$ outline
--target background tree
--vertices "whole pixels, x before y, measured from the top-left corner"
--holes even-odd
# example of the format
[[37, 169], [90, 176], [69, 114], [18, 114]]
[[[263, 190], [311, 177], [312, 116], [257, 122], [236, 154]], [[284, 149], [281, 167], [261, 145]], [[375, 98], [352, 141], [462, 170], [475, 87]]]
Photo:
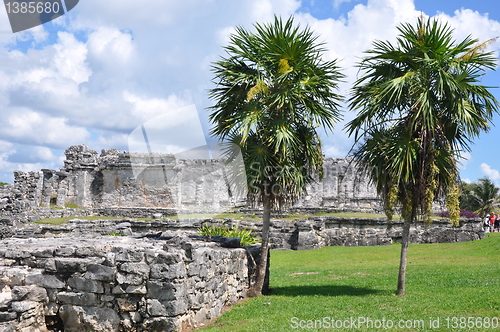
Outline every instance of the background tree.
[[485, 86], [477, 84], [486, 69], [495, 69], [496, 59], [492, 53], [483, 51], [485, 44], [477, 45], [477, 41], [469, 37], [457, 44], [453, 39], [452, 29], [436, 20], [425, 19], [422, 15], [415, 26], [408, 24], [400, 25], [396, 44], [377, 41], [360, 64], [362, 77], [355, 82], [350, 101], [351, 109], [357, 111], [357, 115], [347, 126], [349, 133], [355, 135], [356, 143], [353, 153], [357, 163], [367, 170], [386, 204], [386, 210], [390, 215], [395, 203], [401, 204], [404, 221], [402, 233], [402, 244], [398, 282], [398, 295], [405, 295], [406, 265], [410, 227], [419, 215], [429, 215], [432, 204], [435, 199], [446, 197], [447, 205], [452, 220], [459, 220], [459, 194], [457, 161], [461, 151], [468, 151], [471, 139], [488, 130], [493, 114], [497, 112], [498, 102]]
[[465, 210], [473, 212], [478, 210], [479, 206], [477, 201], [475, 197], [474, 196], [474, 189], [476, 185], [476, 183], [469, 183], [462, 181], [461, 180], [460, 189], [460, 209]]
[[323, 157], [320, 138], [316, 130], [320, 126], [327, 130], [332, 130], [335, 122], [340, 119], [339, 104], [340, 96], [334, 92], [342, 76], [335, 61], [323, 61], [321, 57], [325, 50], [308, 27], [302, 29], [290, 18], [285, 22], [276, 16], [272, 24], [254, 24], [255, 33], [238, 26], [226, 49], [227, 55], [213, 65], [215, 89], [210, 90], [210, 96], [216, 103], [211, 109], [210, 119], [214, 125], [210, 133], [223, 140], [237, 144], [241, 149], [245, 165], [250, 199], [263, 204], [262, 250], [257, 276], [252, 295], [259, 295], [263, 290], [268, 251], [270, 215], [272, 209], [292, 202], [322, 169]]
[[475, 183], [472, 184], [468, 199], [474, 212], [483, 217], [489, 214], [493, 214], [500, 204], [500, 200], [498, 196], [499, 189], [494, 184], [490, 179], [485, 177], [480, 179]]

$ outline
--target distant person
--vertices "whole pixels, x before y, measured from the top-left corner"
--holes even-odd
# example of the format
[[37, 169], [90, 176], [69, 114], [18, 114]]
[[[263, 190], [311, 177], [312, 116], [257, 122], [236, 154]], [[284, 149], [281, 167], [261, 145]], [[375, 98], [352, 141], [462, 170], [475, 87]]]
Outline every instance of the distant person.
[[489, 221], [490, 227], [490, 232], [494, 232], [494, 225], [496, 218], [496, 217], [493, 213], [490, 217], [490, 223]]
[[490, 215], [488, 214], [483, 220], [483, 227], [485, 232], [489, 232], [490, 226]]
[[500, 230], [500, 213], [498, 216], [497, 214], [494, 224], [494, 230], [495, 232], [499, 232]]

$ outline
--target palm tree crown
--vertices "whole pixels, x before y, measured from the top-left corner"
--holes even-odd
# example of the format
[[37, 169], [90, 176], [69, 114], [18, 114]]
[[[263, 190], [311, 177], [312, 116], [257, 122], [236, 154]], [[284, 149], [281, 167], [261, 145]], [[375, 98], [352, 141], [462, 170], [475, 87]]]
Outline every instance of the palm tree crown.
[[398, 28], [400, 33], [395, 45], [389, 42], [375, 42], [374, 47], [360, 65], [363, 76], [355, 82], [349, 107], [358, 112], [357, 116], [346, 126], [350, 134], [355, 134], [357, 144], [353, 154], [357, 163], [366, 169], [382, 195], [388, 217], [392, 216], [394, 204], [399, 203], [402, 207], [402, 214], [405, 220], [402, 232], [402, 242], [400, 266], [398, 281], [398, 295], [405, 295], [406, 263], [411, 222], [415, 220], [418, 212], [429, 215], [432, 204], [436, 198], [445, 196], [451, 219], [457, 224], [460, 215], [457, 161], [461, 151], [468, 150], [471, 140], [488, 129], [494, 113], [498, 111], [498, 103], [487, 87], [478, 84], [486, 69], [495, 69], [496, 59], [491, 52], [484, 52], [485, 43], [481, 44], [469, 37], [457, 44], [452, 37], [453, 31], [445, 24], [421, 16], [416, 26], [404, 23]]
[[217, 102], [211, 109], [210, 119], [214, 124], [211, 134], [227, 140], [240, 146], [244, 157], [250, 192], [259, 195], [265, 190], [271, 194], [274, 202], [281, 203], [288, 202], [297, 196], [306, 183], [312, 180], [312, 176], [322, 164], [321, 141], [315, 129], [321, 125], [326, 129], [332, 129], [335, 122], [340, 119], [339, 104], [340, 96], [333, 92], [343, 75], [338, 71], [335, 61], [323, 61], [321, 55], [324, 49], [310, 30], [294, 26], [292, 17], [285, 22], [276, 17], [273, 24], [255, 24], [255, 34], [240, 27], [231, 37], [230, 45], [225, 48], [228, 56], [215, 63], [213, 69], [217, 86], [210, 91], [210, 96]]
[[315, 174], [322, 169], [323, 158], [320, 139], [315, 129], [320, 126], [331, 130], [335, 122], [340, 119], [339, 104], [340, 97], [334, 91], [343, 75], [338, 71], [335, 61], [323, 61], [321, 55], [324, 50], [321, 44], [308, 28], [303, 29], [293, 24], [293, 17], [284, 22], [276, 17], [272, 24], [255, 24], [255, 33], [239, 27], [231, 37], [230, 44], [225, 49], [228, 55], [213, 65], [216, 87], [210, 91], [210, 97], [217, 102], [211, 109], [210, 120], [215, 124], [211, 133], [240, 147], [245, 165], [250, 200], [263, 202], [262, 250], [255, 284], [250, 292], [253, 296], [266, 291], [264, 279], [267, 260], [271, 209], [275, 206], [290, 202], [301, 193], [307, 183], [313, 181]]
[[401, 195], [405, 190], [408, 203], [425, 211], [429, 206], [429, 198], [437, 194], [444, 194], [457, 180], [457, 161], [462, 151], [469, 150], [469, 143], [483, 131], [488, 131], [493, 115], [497, 111], [498, 103], [487, 87], [477, 84], [486, 69], [495, 69], [496, 59], [491, 52], [483, 52], [486, 43], [481, 44], [469, 37], [457, 44], [452, 37], [453, 31], [445, 24], [421, 17], [416, 26], [404, 24], [399, 27], [400, 34], [395, 46], [389, 42], [375, 42], [373, 48], [359, 66], [365, 73], [355, 84], [350, 108], [358, 111], [358, 116], [347, 125], [348, 131], [359, 139], [363, 137], [355, 155], [366, 164], [379, 167], [369, 170], [382, 193], [391, 191], [387, 184], [398, 185]]

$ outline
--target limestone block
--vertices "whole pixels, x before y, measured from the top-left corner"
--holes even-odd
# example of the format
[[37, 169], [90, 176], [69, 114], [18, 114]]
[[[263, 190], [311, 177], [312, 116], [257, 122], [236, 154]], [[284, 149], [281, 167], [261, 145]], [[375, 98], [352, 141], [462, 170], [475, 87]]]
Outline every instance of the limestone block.
[[84, 331], [88, 330], [97, 331], [118, 331], [120, 323], [120, 318], [116, 312], [110, 308], [102, 308], [67, 305], [61, 306], [59, 314], [64, 323], [65, 330]]
[[116, 278], [116, 282], [121, 285], [123, 284], [134, 285], [141, 285], [144, 281], [144, 276], [136, 274], [128, 273], [117, 273]]
[[47, 259], [46, 259], [43, 265], [43, 267], [45, 271], [50, 273], [57, 272], [57, 268], [56, 266], [55, 259], [53, 258], [49, 258]]
[[0, 265], [0, 284], [9, 285], [21, 285], [25, 282], [26, 277], [29, 273], [27, 269], [22, 268], [12, 267], [1, 267]]
[[153, 264], [151, 267], [151, 278], [156, 279], [166, 279], [170, 280], [179, 278], [184, 278], [186, 275], [186, 268], [185, 263], [181, 262], [176, 264]]
[[60, 273], [68, 273], [81, 272], [85, 272], [87, 268], [87, 266], [91, 261], [87, 259], [77, 258], [57, 258], [53, 261], [55, 262], [56, 271]]
[[159, 251], [158, 251], [154, 258], [150, 263], [159, 264], [166, 264], [168, 265], [178, 263], [183, 261], [182, 255], [179, 249], [173, 252]]
[[115, 267], [111, 267], [99, 264], [89, 264], [87, 267], [87, 271], [85, 274], [85, 278], [93, 280], [106, 281], [113, 281], [117, 272], [116, 268]]
[[130, 285], [126, 288], [125, 292], [129, 294], [147, 294], [147, 289], [145, 285]]
[[47, 291], [43, 288], [32, 285], [33, 286], [17, 286], [13, 287], [12, 292], [12, 301], [29, 301], [42, 302], [46, 303], [48, 300]]
[[112, 294], [119, 295], [124, 294], [126, 293], [124, 288], [126, 287], [124, 286], [119, 285], [115, 286], [112, 290]]
[[65, 287], [65, 283], [58, 279], [56, 276], [48, 274], [37, 274], [33, 275], [30, 275], [26, 277], [26, 284], [31, 285], [33, 284], [44, 288], [59, 289], [61, 289]]
[[67, 304], [83, 306], [94, 306], [98, 303], [96, 294], [83, 292], [79, 293], [71, 292], [61, 292], [56, 295], [58, 301], [63, 304]]
[[64, 246], [66, 247], [59, 247], [55, 249], [55, 256], [64, 257], [70, 257], [74, 255], [76, 250], [74, 247], [68, 247]]
[[10, 259], [18, 259], [27, 258], [31, 256], [31, 255], [28, 250], [14, 249], [13, 249], [6, 252], [4, 257]]
[[138, 308], [138, 303], [132, 299], [124, 298], [117, 298], [116, 301], [121, 312], [132, 311], [136, 311]]
[[124, 272], [136, 274], [144, 276], [149, 275], [150, 269], [149, 265], [145, 263], [124, 263], [120, 265], [119, 270]]
[[147, 299], [147, 311], [148, 315], [155, 317], [162, 316], [167, 316], [167, 311], [165, 307], [159, 300], [155, 299]]
[[162, 331], [167, 332], [174, 331], [178, 330], [178, 324], [177, 324], [175, 319], [173, 318], [161, 317], [155, 317], [153, 318], [149, 318], [145, 320], [144, 319], [143, 326], [145, 331]]
[[69, 287], [76, 290], [93, 293], [98, 293], [100, 294], [104, 293], [104, 288], [102, 283], [98, 281], [94, 280], [90, 280], [82, 277], [70, 277], [67, 282]]
[[139, 262], [143, 260], [144, 256], [144, 252], [142, 251], [137, 250], [133, 248], [119, 248], [117, 253], [116, 251], [116, 261], [119, 262]]
[[39, 258], [49, 258], [54, 256], [54, 249], [50, 248], [42, 248], [32, 252], [32, 255]]
[[21, 313], [34, 309], [38, 306], [38, 302], [32, 301], [13, 301], [11, 304], [11, 308], [13, 312], [20, 313]]
[[115, 300], [115, 296], [111, 295], [102, 295], [100, 298], [101, 301], [104, 302], [111, 302]]
[[163, 301], [174, 300], [176, 297], [176, 289], [172, 284], [168, 282], [156, 281], [151, 280], [147, 282], [147, 291], [148, 289], [147, 296], [148, 298], [157, 299]]

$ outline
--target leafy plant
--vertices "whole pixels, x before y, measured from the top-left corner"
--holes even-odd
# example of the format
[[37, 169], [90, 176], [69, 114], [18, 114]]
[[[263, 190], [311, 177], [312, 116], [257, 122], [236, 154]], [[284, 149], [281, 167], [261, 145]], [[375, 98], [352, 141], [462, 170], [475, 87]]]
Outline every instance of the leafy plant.
[[1, 182], [0, 181], [0, 185], [9, 185], [9, 183]]
[[[465, 210], [461, 210], [460, 213], [460, 217], [472, 219], [475, 218], [479, 218], [479, 217], [476, 213]], [[449, 218], [450, 214], [448, 211], [444, 211], [436, 214], [438, 215], [438, 216], [446, 218]]]
[[241, 239], [241, 246], [246, 246], [254, 244], [259, 242], [258, 237], [251, 235], [252, 231], [249, 229], [236, 227], [230, 228], [226, 225], [222, 226], [210, 225], [206, 222], [203, 226], [198, 229], [198, 235], [203, 236], [215, 235], [227, 237], [237, 237]]

